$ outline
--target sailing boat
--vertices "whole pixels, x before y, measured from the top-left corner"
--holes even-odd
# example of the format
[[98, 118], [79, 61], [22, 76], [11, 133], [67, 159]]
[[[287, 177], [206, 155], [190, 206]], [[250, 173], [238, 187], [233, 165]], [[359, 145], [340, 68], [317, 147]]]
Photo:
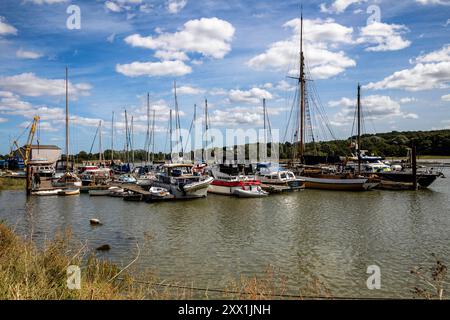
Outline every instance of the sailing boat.
[[[52, 183], [54, 187], [61, 187], [65, 188], [78, 187], [82, 187], [82, 182], [74, 172], [74, 164], [69, 159], [69, 117], [68, 94], [68, 67], [66, 67], [66, 79], [65, 83], [66, 87], [66, 104], [65, 127], [65, 144], [66, 152], [65, 159], [58, 161], [56, 166], [65, 170], [64, 174], [58, 178]], [[75, 193], [70, 190], [66, 193], [71, 195]], [[64, 195], [64, 192], [57, 194]]]
[[[325, 172], [321, 167], [307, 168], [303, 167], [303, 169], [298, 177], [299, 178], [305, 181], [305, 187], [312, 189], [337, 190], [352, 191], [362, 191], [371, 189], [377, 186], [377, 183], [369, 182], [368, 178], [358, 176], [356, 177], [350, 173], [344, 174], [329, 172], [331, 173]], [[306, 88], [305, 65], [305, 59], [303, 49], [303, 11], [301, 15], [300, 42], [300, 53], [299, 84], [300, 97], [299, 102], [299, 106], [300, 112], [298, 141], [299, 145], [299, 156], [301, 164], [304, 164], [305, 144], [305, 119], [307, 115], [306, 112]]]
[[[357, 104], [357, 135], [356, 154], [357, 164], [348, 164], [349, 167], [356, 167], [358, 174], [368, 176], [373, 180], [378, 179], [380, 183], [376, 188], [383, 189], [393, 189], [397, 190], [410, 189], [413, 187], [414, 180], [414, 176], [412, 168], [402, 168], [401, 171], [392, 170], [391, 166], [383, 162], [381, 157], [366, 156], [361, 149], [361, 125], [362, 117], [361, 94], [361, 87], [358, 83]], [[421, 171], [416, 173], [417, 184], [422, 188], [428, 188], [442, 173], [429, 170], [425, 171]], [[413, 162], [411, 158], [410, 163], [412, 167]]]

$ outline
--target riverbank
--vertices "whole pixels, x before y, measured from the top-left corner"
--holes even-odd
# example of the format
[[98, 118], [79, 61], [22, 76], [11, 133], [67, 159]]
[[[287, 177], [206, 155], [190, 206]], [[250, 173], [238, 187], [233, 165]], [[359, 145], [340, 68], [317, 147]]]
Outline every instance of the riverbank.
[[[32, 240], [21, 238], [8, 226], [0, 220], [0, 300], [95, 300], [150, 299], [154, 300], [163, 299], [207, 299], [217, 295], [221, 298], [234, 299], [273, 299], [277, 297], [282, 298], [285, 291], [284, 283], [272, 267], [268, 267], [265, 278], [250, 278], [242, 277], [238, 280], [229, 282], [223, 289], [210, 291], [206, 288], [195, 288], [193, 284], [173, 283], [158, 280], [154, 274], [138, 272], [132, 268], [133, 261], [123, 268], [99, 258], [93, 253], [88, 251], [84, 245], [74, 246], [70, 232], [57, 235], [53, 240], [47, 241], [43, 249], [39, 249]], [[80, 288], [71, 290], [68, 286], [68, 266], [79, 266], [81, 270]], [[317, 280], [311, 288], [318, 294], [329, 293]]]
[[4, 177], [0, 177], [0, 191], [5, 190], [25, 190], [25, 179], [17, 179]]

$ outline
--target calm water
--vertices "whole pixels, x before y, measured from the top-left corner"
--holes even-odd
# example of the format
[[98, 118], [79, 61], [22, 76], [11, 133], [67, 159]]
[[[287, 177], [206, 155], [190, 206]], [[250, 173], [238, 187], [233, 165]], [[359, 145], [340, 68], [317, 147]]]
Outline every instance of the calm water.
[[[76, 239], [87, 242], [91, 249], [106, 243], [111, 245], [112, 251], [102, 255], [124, 266], [135, 257], [137, 241], [142, 250], [138, 267], [154, 269], [162, 279], [193, 283], [211, 288], [222, 287], [232, 279], [238, 279], [240, 275], [263, 276], [268, 265], [272, 265], [286, 277], [291, 293], [296, 293], [313, 277], [319, 277], [336, 296], [408, 297], [416, 281], [408, 272], [415, 266], [432, 261], [428, 258], [431, 252], [448, 261], [450, 254], [450, 179], [438, 179], [431, 189], [415, 192], [375, 191], [360, 193], [332, 192], [308, 190], [290, 194], [271, 196], [264, 199], [240, 199], [210, 195], [207, 199], [155, 204], [129, 203], [117, 198], [80, 196], [72, 197], [26, 197], [23, 192], [11, 191], [0, 192], [0, 218], [15, 226], [20, 233], [29, 234], [32, 229], [38, 239], [52, 238], [59, 229], [71, 228]], [[381, 267], [382, 290], [369, 291], [366, 287], [367, 266], [375, 264]], [[89, 218], [98, 218], [105, 224], [100, 227], [90, 227]]]

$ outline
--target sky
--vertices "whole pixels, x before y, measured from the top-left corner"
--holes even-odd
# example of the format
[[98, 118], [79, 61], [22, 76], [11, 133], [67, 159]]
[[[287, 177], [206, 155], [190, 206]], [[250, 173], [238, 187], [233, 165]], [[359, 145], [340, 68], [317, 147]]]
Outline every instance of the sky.
[[9, 152], [11, 141], [20, 137], [19, 144], [25, 142], [26, 133], [22, 134], [35, 114], [40, 116], [39, 142], [64, 146], [65, 66], [69, 68], [69, 103], [71, 123], [71, 152], [90, 151], [99, 122], [103, 122], [103, 143], [105, 149], [111, 145], [111, 117], [115, 114], [115, 149], [124, 149], [124, 110], [134, 122], [134, 149], [144, 148], [147, 126], [147, 92], [156, 118], [156, 151], [168, 151], [167, 134], [169, 110], [174, 107], [173, 85], [176, 80], [181, 128], [189, 129], [196, 103], [199, 122], [204, 114], [204, 100], [208, 99], [210, 126], [218, 130], [233, 129], [260, 129], [263, 125], [262, 99], [266, 99], [267, 110], [272, 129], [279, 129], [281, 138], [292, 139], [296, 108], [292, 111], [297, 83], [299, 56], [300, 4], [304, 14], [304, 50], [308, 73], [308, 94], [317, 98], [310, 102], [311, 117], [316, 139], [329, 139], [328, 130], [337, 138], [348, 138], [352, 133], [358, 82], [362, 87], [362, 102], [365, 118], [365, 132], [371, 133], [388, 131], [450, 129], [450, 0], [407, 0], [403, 1], [367, 0], [320, 0], [316, 1], [226, 0], [109, 0], [74, 1], [66, 0], [1, 0], [0, 5], [0, 155]]

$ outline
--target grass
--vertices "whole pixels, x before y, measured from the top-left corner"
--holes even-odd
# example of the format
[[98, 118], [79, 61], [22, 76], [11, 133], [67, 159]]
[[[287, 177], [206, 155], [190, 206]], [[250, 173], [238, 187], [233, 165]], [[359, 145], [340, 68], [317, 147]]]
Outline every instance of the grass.
[[17, 178], [18, 179], [10, 178], [0, 177], [0, 191], [3, 190], [25, 190], [25, 186], [26, 182], [25, 179], [21, 179]]
[[[64, 300], [68, 299], [87, 300], [160, 299], [209, 299], [213, 298], [258, 300], [279, 298], [285, 299], [290, 297], [282, 297], [286, 292], [285, 279], [270, 266], [267, 270], [265, 276], [259, 277], [242, 277], [236, 281], [229, 281], [223, 289], [195, 288], [194, 284], [174, 283], [159, 280], [153, 273], [134, 270], [131, 262], [127, 267], [122, 268], [110, 262], [98, 258], [83, 245], [74, 245], [70, 232], [59, 233], [53, 240], [46, 241], [42, 248], [38, 248], [32, 239], [19, 237], [4, 222], [0, 221], [0, 300]], [[72, 265], [81, 267], [81, 290], [70, 290], [67, 285], [67, 268]], [[302, 297], [298, 295], [297, 299]]]

